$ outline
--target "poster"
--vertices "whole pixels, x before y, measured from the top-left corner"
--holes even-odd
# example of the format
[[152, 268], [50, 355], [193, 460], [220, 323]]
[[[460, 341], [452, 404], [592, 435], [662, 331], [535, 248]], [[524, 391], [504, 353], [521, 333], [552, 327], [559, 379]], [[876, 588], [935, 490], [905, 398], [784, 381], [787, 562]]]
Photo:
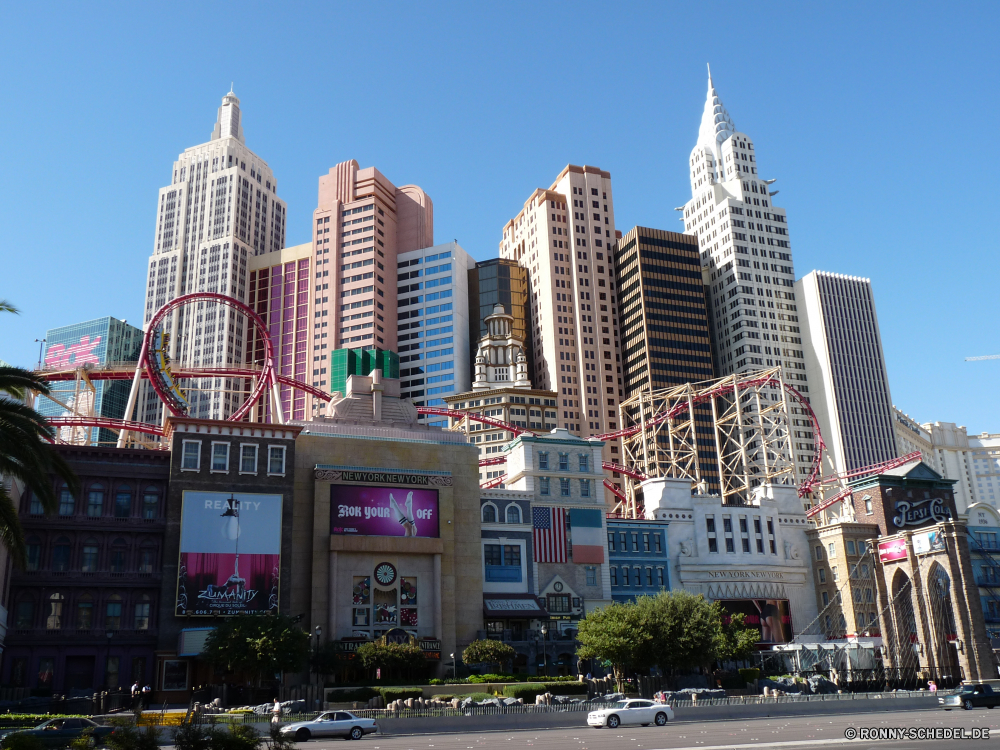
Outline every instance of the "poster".
[[438, 490], [392, 487], [333, 484], [331, 488], [331, 534], [380, 536], [439, 537], [438, 503]]
[[934, 530], [930, 531], [917, 533], [912, 536], [912, 542], [914, 553], [918, 555], [945, 551], [945, 543], [943, 535], [940, 530]]
[[879, 560], [883, 563], [907, 558], [907, 545], [904, 538], [900, 537], [895, 539], [878, 543]]
[[788, 600], [760, 599], [748, 600], [720, 600], [724, 614], [730, 614], [743, 613], [745, 627], [758, 629], [761, 633], [758, 643], [762, 644], [785, 643], [792, 641], [793, 633]]
[[185, 491], [183, 495], [176, 609], [176, 615], [231, 615], [243, 613], [277, 613], [278, 599], [282, 514], [282, 495], [275, 494], [234, 493]]

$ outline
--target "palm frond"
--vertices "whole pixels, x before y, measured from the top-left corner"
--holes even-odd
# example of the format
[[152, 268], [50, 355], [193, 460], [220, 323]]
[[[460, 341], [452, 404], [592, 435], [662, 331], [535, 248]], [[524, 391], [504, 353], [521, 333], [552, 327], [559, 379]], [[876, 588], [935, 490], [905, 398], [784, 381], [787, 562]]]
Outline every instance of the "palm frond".
[[0, 540], [7, 548], [11, 555], [13, 563], [18, 567], [23, 569], [26, 564], [26, 549], [23, 531], [15, 504], [6, 489], [0, 483]]
[[9, 312], [15, 314], [19, 314], [20, 311], [10, 302], [8, 300], [0, 299], [0, 312]]
[[47, 396], [51, 392], [48, 383], [38, 375], [31, 371], [23, 368], [8, 366], [0, 366], [0, 393], [5, 393], [22, 400], [26, 391], [34, 391]]

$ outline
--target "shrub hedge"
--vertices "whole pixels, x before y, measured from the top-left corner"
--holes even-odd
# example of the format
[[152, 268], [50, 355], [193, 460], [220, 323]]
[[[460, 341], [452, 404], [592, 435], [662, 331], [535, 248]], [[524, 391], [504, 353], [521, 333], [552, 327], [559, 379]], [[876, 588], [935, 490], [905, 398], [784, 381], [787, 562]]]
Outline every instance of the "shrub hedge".
[[422, 688], [402, 688], [389, 687], [385, 688], [380, 688], [378, 691], [387, 704], [398, 699], [417, 698], [422, 697], [423, 693]]
[[367, 687], [358, 688], [334, 691], [329, 694], [330, 702], [366, 702], [380, 693], [378, 689]]

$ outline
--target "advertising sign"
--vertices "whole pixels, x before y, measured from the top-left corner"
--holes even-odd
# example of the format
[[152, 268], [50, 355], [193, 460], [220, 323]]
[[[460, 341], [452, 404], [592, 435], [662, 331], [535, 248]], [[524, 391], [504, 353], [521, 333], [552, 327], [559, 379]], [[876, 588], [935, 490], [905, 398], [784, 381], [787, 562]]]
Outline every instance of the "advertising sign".
[[904, 538], [898, 538], [896, 539], [878, 543], [879, 560], [883, 563], [907, 558], [907, 546]]
[[234, 493], [187, 491], [183, 493], [176, 611], [177, 615], [220, 615], [277, 613], [278, 608], [282, 507], [282, 495], [275, 494]]
[[760, 599], [748, 600], [720, 600], [723, 612], [730, 615], [740, 613], [744, 615], [744, 625], [749, 628], [755, 628], [760, 631], [759, 644], [787, 643], [792, 640], [793, 633], [788, 600]]
[[895, 501], [895, 514], [892, 519], [893, 525], [900, 529], [907, 527], [923, 526], [953, 520], [955, 514], [953, 503], [950, 499], [938, 497], [927, 497], [923, 498], [909, 498]]
[[410, 490], [406, 488], [333, 484], [331, 488], [331, 534], [375, 536], [439, 537], [438, 491], [423, 489]]
[[945, 541], [942, 533], [938, 530], [933, 530], [912, 535], [912, 543], [915, 554], [920, 555], [945, 551]]

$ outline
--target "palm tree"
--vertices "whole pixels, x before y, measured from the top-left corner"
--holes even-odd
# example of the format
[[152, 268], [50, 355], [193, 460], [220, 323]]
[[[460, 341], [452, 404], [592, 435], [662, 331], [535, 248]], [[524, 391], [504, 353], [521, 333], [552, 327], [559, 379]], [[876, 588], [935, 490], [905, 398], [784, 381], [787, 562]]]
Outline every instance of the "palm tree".
[[[32, 391], [44, 395], [50, 393], [47, 383], [29, 370], [3, 365], [0, 369], [0, 476], [20, 480], [33, 493], [47, 513], [55, 512], [58, 501], [50, 474], [55, 474], [62, 478], [74, 493], [78, 488], [78, 480], [67, 462], [56, 452], [48, 441], [52, 432], [44, 417], [26, 403], [27, 394]], [[0, 540], [9, 550], [16, 565], [23, 567], [27, 561], [23, 531], [18, 516], [18, 510], [6, 488], [0, 482]], [[5, 300], [0, 300], [0, 311], [18, 313], [17, 308]]]

